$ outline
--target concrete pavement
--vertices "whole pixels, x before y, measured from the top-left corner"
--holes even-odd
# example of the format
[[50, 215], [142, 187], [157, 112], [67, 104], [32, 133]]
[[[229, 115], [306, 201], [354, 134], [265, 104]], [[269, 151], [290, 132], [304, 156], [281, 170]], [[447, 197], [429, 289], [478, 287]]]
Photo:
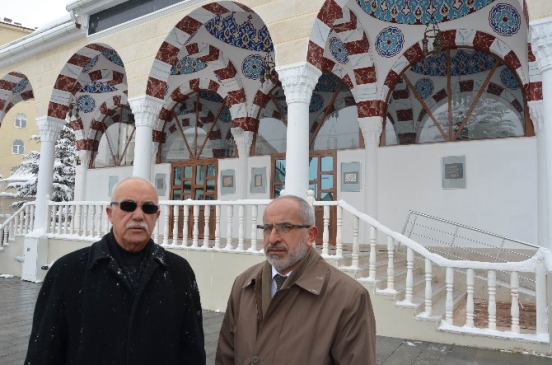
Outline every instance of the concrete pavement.
[[[435, 365], [440, 364], [449, 365], [548, 365], [552, 364], [552, 359], [531, 355], [478, 349], [461, 346], [445, 345], [378, 336], [377, 341], [377, 364], [386, 365]], [[27, 282], [14, 278], [0, 278], [0, 365], [19, 365], [23, 364], [30, 332], [35, 302], [41, 285]], [[207, 365], [214, 365], [215, 351], [223, 314], [204, 310], [204, 325], [207, 360]]]

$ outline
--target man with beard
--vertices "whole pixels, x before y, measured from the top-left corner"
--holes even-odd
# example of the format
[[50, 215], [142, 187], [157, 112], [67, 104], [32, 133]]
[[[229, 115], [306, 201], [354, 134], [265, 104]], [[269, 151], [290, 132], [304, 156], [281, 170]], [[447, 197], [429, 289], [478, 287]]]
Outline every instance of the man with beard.
[[185, 259], [165, 250], [153, 242], [151, 236], [160, 213], [156, 189], [147, 179], [131, 178], [120, 181], [113, 189], [111, 205], [105, 208], [113, 229], [100, 240], [88, 247], [69, 254], [57, 260], [48, 272], [37, 300], [25, 365], [86, 364], [148, 365], [153, 364], [173, 365], [182, 364], [205, 365], [206, 360], [202, 322], [202, 312], [199, 294], [193, 270]]
[[265, 209], [263, 220], [264, 224], [259, 226], [264, 232], [264, 249], [267, 260], [248, 269], [235, 280], [228, 303], [219, 338], [215, 364], [220, 365], [260, 364], [265, 365], [290, 364], [329, 365], [341, 364], [358, 365], [375, 365], [375, 321], [370, 298], [366, 289], [356, 281], [324, 261], [312, 246], [318, 232], [315, 222], [313, 209], [306, 201], [298, 197], [288, 195], [275, 199]]

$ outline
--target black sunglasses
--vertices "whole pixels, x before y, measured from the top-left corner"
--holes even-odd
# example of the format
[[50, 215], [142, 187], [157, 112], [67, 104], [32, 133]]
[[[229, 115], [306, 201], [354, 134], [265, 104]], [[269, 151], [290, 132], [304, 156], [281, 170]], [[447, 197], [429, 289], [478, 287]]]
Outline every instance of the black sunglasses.
[[151, 203], [147, 202], [142, 204], [138, 204], [137, 202], [129, 200], [123, 200], [125, 201], [117, 202], [111, 202], [110, 205], [119, 205], [120, 209], [126, 212], [133, 212], [136, 210], [138, 206], [141, 206], [142, 211], [146, 214], [154, 214], [158, 212], [159, 208], [159, 206], [153, 203]]

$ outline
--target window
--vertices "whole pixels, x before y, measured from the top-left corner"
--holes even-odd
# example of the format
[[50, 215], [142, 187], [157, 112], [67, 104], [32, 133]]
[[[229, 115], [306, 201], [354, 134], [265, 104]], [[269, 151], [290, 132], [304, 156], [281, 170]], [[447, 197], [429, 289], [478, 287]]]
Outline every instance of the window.
[[17, 140], [13, 142], [12, 149], [12, 153], [15, 154], [23, 154], [24, 152], [24, 145], [23, 141], [19, 140]]
[[26, 128], [26, 116], [23, 114], [17, 114], [15, 118], [15, 127], [18, 128]]

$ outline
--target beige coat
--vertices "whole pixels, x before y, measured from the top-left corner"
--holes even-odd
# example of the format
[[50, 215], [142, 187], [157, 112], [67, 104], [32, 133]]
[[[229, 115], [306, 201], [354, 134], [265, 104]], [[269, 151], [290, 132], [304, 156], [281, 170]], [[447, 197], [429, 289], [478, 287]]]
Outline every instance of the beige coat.
[[248, 364], [259, 365], [334, 365], [338, 364], [361, 365], [375, 365], [376, 326], [370, 298], [366, 288], [328, 263], [312, 248], [271, 301], [270, 295], [271, 266], [266, 262], [251, 267], [237, 278], [234, 283], [220, 333], [215, 364], [220, 365], [241, 365]]

